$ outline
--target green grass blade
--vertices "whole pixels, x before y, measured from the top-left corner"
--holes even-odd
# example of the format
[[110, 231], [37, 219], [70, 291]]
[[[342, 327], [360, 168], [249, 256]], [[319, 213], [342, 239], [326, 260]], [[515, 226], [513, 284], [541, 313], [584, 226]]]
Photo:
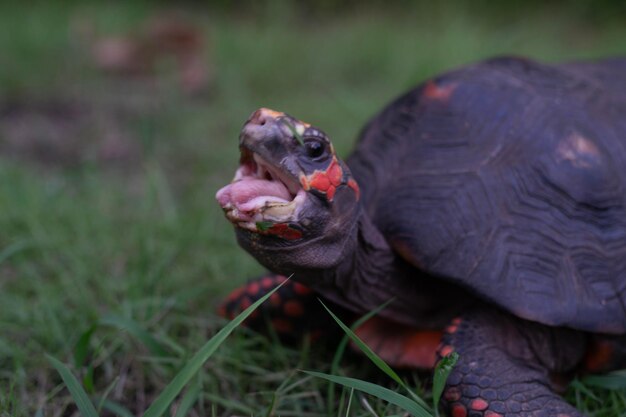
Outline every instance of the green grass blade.
[[48, 360], [60, 375], [63, 381], [67, 387], [82, 416], [85, 417], [98, 417], [98, 414], [93, 404], [85, 391], [74, 375], [71, 372], [68, 367], [55, 358], [47, 354], [46, 355]]
[[349, 337], [374, 364], [386, 374], [406, 390], [411, 395], [413, 399], [426, 409], [430, 408], [423, 399], [422, 399], [410, 389], [391, 367], [387, 364], [374, 352], [347, 326], [320, 300], [323, 306]]
[[626, 370], [621, 370], [602, 375], [594, 375], [583, 377], [582, 382], [586, 385], [593, 386], [601, 388], [613, 390], [622, 389], [626, 389]]
[[134, 417], [134, 414], [130, 412], [127, 408], [116, 402], [108, 399], [105, 399], [102, 403], [102, 408], [120, 417]]
[[404, 386], [403, 382], [396, 372], [388, 365], [374, 352], [346, 325], [341, 321], [320, 299], [320, 302], [332, 317], [349, 337], [374, 364], [397, 383]]
[[[337, 370], [342, 357], [347, 345], [349, 339], [349, 335], [345, 334], [339, 344], [335, 352], [331, 365], [331, 372], [334, 374]], [[385, 309], [393, 300], [393, 299], [384, 303], [373, 310], [364, 315], [352, 324], [350, 327], [353, 332], [364, 323], [376, 315], [381, 311]]]
[[235, 329], [257, 308], [264, 302], [279, 288], [288, 280], [285, 281], [262, 297], [241, 313], [230, 322], [213, 337], [191, 358], [146, 411], [142, 417], [160, 417], [163, 413], [167, 411], [168, 407], [189, 381], [201, 368], [206, 361]]
[[580, 406], [579, 396], [578, 393], [581, 393], [599, 403], [603, 402], [599, 397], [592, 392], [591, 389], [584, 384], [578, 379], [574, 379], [570, 384], [570, 388], [574, 389], [576, 392], [577, 401]]
[[434, 372], [432, 393], [434, 410], [437, 410], [440, 398], [444, 388], [447, 379], [458, 361], [459, 356], [457, 352], [452, 352], [451, 354], [441, 359], [437, 365]]
[[[339, 365], [349, 341], [349, 335], [344, 334], [334, 354], [330, 370], [331, 374], [338, 374]], [[394, 299], [391, 299], [361, 317], [351, 325], [351, 329], [354, 331], [360, 326], [388, 306]], [[334, 384], [330, 383], [328, 387], [327, 394], [329, 407], [333, 407], [334, 403]], [[331, 413], [332, 409], [328, 409], [330, 415]]]
[[91, 325], [80, 337], [77, 342], [74, 348], [74, 363], [77, 368], [83, 366], [86, 360], [89, 353], [89, 344], [92, 336], [96, 328], [96, 325]]
[[99, 320], [99, 324], [105, 326], [110, 326], [127, 331], [128, 332], [142, 343], [154, 356], [164, 357], [168, 355], [167, 351], [151, 334], [135, 321], [131, 319], [114, 315], [107, 315]]
[[280, 119], [280, 121], [287, 126], [298, 142], [301, 146], [304, 146], [304, 141], [302, 137], [297, 131], [295, 127], [285, 118]]
[[197, 382], [188, 390], [182, 399], [176, 411], [175, 417], [185, 417], [188, 413], [191, 408], [198, 400], [200, 393], [200, 386]]
[[310, 375], [325, 379], [332, 382], [367, 393], [397, 406], [408, 412], [416, 417], [432, 417], [432, 414], [419, 404], [412, 399], [388, 389], [369, 382], [357, 379], [332, 375], [311, 371], [302, 371]]
[[23, 239], [5, 247], [4, 249], [0, 251], [0, 264], [1, 264], [14, 255], [26, 249], [28, 249], [34, 246], [34, 244], [31, 240], [27, 239]]

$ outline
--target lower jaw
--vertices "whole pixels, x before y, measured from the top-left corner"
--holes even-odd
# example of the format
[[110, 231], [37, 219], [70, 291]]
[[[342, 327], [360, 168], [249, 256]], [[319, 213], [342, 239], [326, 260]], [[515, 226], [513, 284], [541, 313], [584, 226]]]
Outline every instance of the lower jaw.
[[236, 221], [230, 219], [234, 226], [245, 231], [257, 235], [278, 237], [287, 240], [297, 240], [303, 238], [303, 231], [298, 223], [290, 220], [279, 221], [265, 220], [254, 221], [256, 220], [244, 221], [240, 220]]

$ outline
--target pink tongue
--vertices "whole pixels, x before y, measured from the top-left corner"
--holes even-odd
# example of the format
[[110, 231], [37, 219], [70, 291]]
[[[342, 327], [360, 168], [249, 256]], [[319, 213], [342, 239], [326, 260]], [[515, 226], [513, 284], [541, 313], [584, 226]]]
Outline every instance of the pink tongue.
[[260, 179], [244, 179], [227, 185], [217, 192], [216, 197], [221, 207], [226, 207], [229, 203], [238, 207], [238, 208], [253, 199], [259, 197], [266, 197], [271, 201], [278, 201], [282, 200], [287, 201], [291, 201], [291, 195], [283, 183], [279, 181], [271, 181]]

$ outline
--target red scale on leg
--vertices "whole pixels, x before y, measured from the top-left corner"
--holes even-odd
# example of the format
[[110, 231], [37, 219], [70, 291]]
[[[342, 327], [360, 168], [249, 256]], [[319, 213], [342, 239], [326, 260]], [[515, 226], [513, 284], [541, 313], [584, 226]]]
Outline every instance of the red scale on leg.
[[467, 417], [467, 410], [465, 406], [459, 403], [456, 403], [452, 405], [451, 410], [451, 416], [454, 417]]
[[252, 282], [247, 285], [247, 287], [246, 292], [251, 296], [257, 296], [260, 290], [260, 286], [258, 282]]
[[263, 277], [261, 281], [261, 287], [266, 290], [268, 290], [272, 288], [273, 287], [278, 285], [278, 282], [274, 279], [271, 277]]
[[304, 285], [297, 282], [294, 282], [293, 287], [294, 292], [299, 295], [305, 296], [311, 294], [313, 291], [308, 287]]
[[461, 396], [460, 388], [456, 387], [450, 387], [452, 388], [447, 388], [444, 393], [444, 399], [449, 402], [452, 402], [460, 400]]
[[454, 349], [452, 346], [448, 345], [444, 346], [443, 346], [440, 351], [440, 356], [445, 357], [451, 354], [454, 350]]
[[234, 301], [242, 296], [245, 290], [245, 287], [239, 287], [231, 292], [228, 296], [227, 299], [229, 301]]
[[303, 315], [304, 315], [304, 308], [300, 302], [296, 300], [290, 300], [284, 303], [283, 310], [286, 315], [292, 317], [299, 317]]
[[281, 305], [282, 303], [282, 301], [280, 296], [278, 293], [274, 293], [270, 296], [269, 301], [269, 302], [272, 306], [277, 307]]
[[276, 318], [271, 320], [272, 327], [279, 333], [289, 333], [293, 331], [293, 326], [291, 322], [287, 320], [279, 318]]
[[241, 311], [242, 311], [246, 309], [252, 305], [252, 303], [250, 299], [246, 297], [242, 298], [239, 304]]
[[483, 411], [487, 409], [488, 407], [488, 402], [481, 398], [475, 398], [470, 404], [470, 408], [473, 410], [479, 411]]

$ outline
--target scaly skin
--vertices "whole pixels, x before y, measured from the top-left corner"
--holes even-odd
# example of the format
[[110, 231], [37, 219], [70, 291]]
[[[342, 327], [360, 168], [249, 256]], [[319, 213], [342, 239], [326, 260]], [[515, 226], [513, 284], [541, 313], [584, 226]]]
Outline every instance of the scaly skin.
[[[309, 336], [314, 343], [322, 337], [324, 341], [331, 342], [340, 338], [340, 330], [331, 317], [325, 310], [320, 302], [320, 296], [308, 287], [293, 280], [290, 280], [282, 286], [245, 321], [243, 325], [261, 333], [275, 333], [282, 342], [290, 344], [297, 343]], [[227, 298], [219, 308], [218, 312], [221, 316], [231, 319], [244, 310], [269, 291], [285, 281], [286, 277], [276, 274], [267, 274], [248, 281], [245, 285], [231, 292]], [[348, 322], [352, 321], [353, 315], [344, 309], [328, 300], [324, 300], [325, 304], [336, 314]]]
[[552, 374], [565, 374], [573, 372], [584, 357], [587, 337], [584, 333], [568, 329], [551, 327], [525, 321], [501, 312], [489, 309], [468, 312], [456, 320], [446, 329], [439, 352], [439, 356], [445, 356], [454, 351], [459, 354], [459, 361], [448, 379], [443, 398], [452, 417], [581, 417], [584, 416], [554, 392], [551, 380]]

